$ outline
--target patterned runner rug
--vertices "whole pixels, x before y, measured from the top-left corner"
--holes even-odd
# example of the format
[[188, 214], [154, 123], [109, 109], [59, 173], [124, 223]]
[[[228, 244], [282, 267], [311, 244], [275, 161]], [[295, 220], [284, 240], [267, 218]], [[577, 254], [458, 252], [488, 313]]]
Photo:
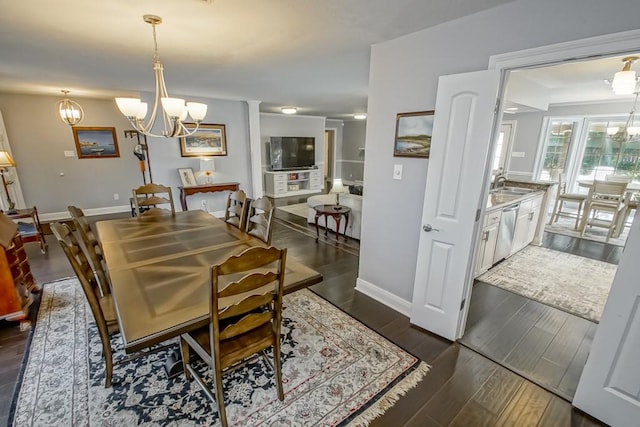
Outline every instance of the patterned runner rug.
[[599, 321], [605, 303], [616, 271], [616, 265], [536, 246], [528, 246], [477, 278], [477, 280], [493, 285], [557, 308], [595, 322]]
[[[225, 403], [230, 424], [248, 426], [327, 426], [364, 425], [384, 412], [428, 373], [428, 365], [394, 345], [309, 290], [301, 290], [285, 297], [282, 331], [284, 402], [278, 401], [271, 369], [260, 359], [225, 376]], [[108, 389], [104, 388], [104, 365], [98, 332], [82, 291], [76, 278], [46, 284], [21, 387], [17, 398], [13, 426], [45, 425], [50, 426], [130, 426], [134, 425], [199, 426], [219, 425], [217, 411], [195, 382], [186, 382], [183, 374], [169, 379], [163, 365], [170, 349], [114, 367], [114, 385]], [[112, 341], [117, 359], [125, 356], [117, 335]]]

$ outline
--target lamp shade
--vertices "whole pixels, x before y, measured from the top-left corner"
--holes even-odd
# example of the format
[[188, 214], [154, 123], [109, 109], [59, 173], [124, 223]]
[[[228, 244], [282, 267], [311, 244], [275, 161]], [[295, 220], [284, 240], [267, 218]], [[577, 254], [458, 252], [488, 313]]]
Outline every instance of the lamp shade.
[[333, 182], [332, 189], [331, 187], [330, 193], [346, 193], [346, 188], [343, 184], [341, 179], [334, 179]]
[[16, 165], [15, 161], [13, 159], [9, 153], [5, 151], [0, 151], [0, 167], [15, 167]]
[[122, 114], [128, 117], [138, 117], [141, 111], [141, 100], [137, 98], [117, 97], [115, 100], [118, 107]]
[[633, 93], [635, 89], [636, 85], [636, 72], [631, 70], [627, 71], [622, 71], [615, 73], [614, 78], [612, 84], [612, 88], [615, 94], [620, 95], [628, 95]]

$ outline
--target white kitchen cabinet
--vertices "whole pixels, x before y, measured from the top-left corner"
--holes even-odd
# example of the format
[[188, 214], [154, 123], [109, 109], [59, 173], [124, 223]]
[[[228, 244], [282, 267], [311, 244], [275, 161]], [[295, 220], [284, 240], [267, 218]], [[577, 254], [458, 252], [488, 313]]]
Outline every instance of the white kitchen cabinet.
[[480, 238], [476, 254], [476, 264], [474, 278], [485, 272], [492, 267], [497, 240], [501, 216], [501, 209], [486, 212], [481, 237]]
[[535, 234], [538, 220], [540, 213], [540, 209], [543, 195], [539, 194], [534, 197], [521, 202], [517, 218], [510, 256], [521, 250], [532, 242]]
[[275, 198], [317, 193], [321, 191], [322, 187], [322, 170], [318, 169], [304, 169], [302, 170], [276, 171], [267, 171], [264, 173], [265, 183], [265, 195], [271, 197]]

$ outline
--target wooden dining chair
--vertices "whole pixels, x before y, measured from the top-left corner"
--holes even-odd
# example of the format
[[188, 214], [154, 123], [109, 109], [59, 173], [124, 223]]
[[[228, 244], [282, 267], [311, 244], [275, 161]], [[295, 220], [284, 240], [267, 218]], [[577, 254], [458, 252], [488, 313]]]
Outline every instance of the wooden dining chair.
[[96, 236], [89, 223], [88, 219], [84, 215], [73, 219], [76, 229], [82, 240], [87, 255], [94, 270], [100, 286], [101, 295], [105, 295], [110, 294], [110, 285], [107, 273], [106, 264], [103, 255], [102, 248]]
[[74, 219], [86, 216], [85, 215], [82, 209], [77, 207], [73, 205], [71, 205], [67, 207], [67, 208], [73, 220]]
[[50, 223], [51, 229], [67, 257], [80, 283], [96, 323], [101, 341], [106, 368], [105, 373], [105, 388], [111, 387], [114, 364], [120, 364], [166, 349], [168, 345], [155, 346], [151, 349], [139, 352], [121, 359], [114, 363], [113, 358], [113, 350], [111, 346], [110, 336], [119, 331], [114, 301], [111, 294], [103, 295], [100, 290], [100, 286], [85, 254], [70, 228], [66, 224], [56, 223]]
[[[275, 373], [275, 381], [279, 400], [284, 400], [281, 366], [280, 333], [282, 314], [282, 301], [286, 259], [286, 249], [279, 250], [273, 247], [252, 247], [239, 254], [229, 258], [221, 264], [213, 266], [211, 270], [210, 324], [201, 329], [181, 335], [181, 349], [185, 374], [188, 381], [193, 377], [212, 401], [216, 402], [220, 419], [223, 426], [228, 426], [225, 408], [222, 375], [232, 369], [237, 369], [253, 358], [262, 355], [268, 365], [272, 367]], [[191, 366], [190, 349], [209, 365], [214, 385], [213, 390], [206, 386], [202, 375]], [[269, 362], [264, 350], [273, 347], [273, 365]]]
[[[153, 212], [155, 213], [170, 213], [175, 216], [175, 209], [171, 187], [165, 186], [160, 184], [148, 183], [132, 190], [132, 197], [136, 214], [140, 215], [146, 211], [154, 208], [159, 209]], [[169, 209], [158, 208], [158, 205], [169, 205]]]
[[228, 197], [225, 212], [225, 222], [233, 225], [241, 230], [245, 230], [246, 226], [245, 222], [247, 213], [247, 196], [243, 190], [239, 190], [230, 193]]
[[[557, 222], [560, 216], [567, 217], [575, 219], [574, 229], [578, 230], [584, 205], [587, 199], [587, 194], [577, 193], [571, 193], [567, 192], [567, 185], [566, 174], [560, 173], [558, 176], [558, 192], [549, 224], [550, 225]], [[564, 204], [568, 202], [577, 204], [576, 212], [568, 211], [563, 210]]]
[[[627, 183], [623, 182], [611, 182], [595, 180], [590, 188], [583, 215], [580, 226], [581, 238], [585, 234], [588, 226], [593, 227], [600, 227], [608, 229], [606, 240], [608, 242], [610, 238], [619, 233], [627, 202], [626, 198], [626, 191]], [[607, 212], [610, 218], [602, 218], [596, 213]]]
[[247, 224], [247, 233], [258, 238], [268, 245], [271, 245], [272, 223], [272, 219], [275, 208], [268, 198], [263, 197], [252, 201], [249, 205]]
[[100, 291], [100, 286], [88, 261], [77, 240], [68, 225], [59, 223], [51, 223], [51, 229], [68, 259], [81, 285], [88, 302], [98, 328], [106, 364], [106, 371], [105, 387], [110, 387], [112, 382], [113, 362], [112, 350], [110, 342], [110, 334], [119, 331], [114, 303], [110, 294], [102, 295]]

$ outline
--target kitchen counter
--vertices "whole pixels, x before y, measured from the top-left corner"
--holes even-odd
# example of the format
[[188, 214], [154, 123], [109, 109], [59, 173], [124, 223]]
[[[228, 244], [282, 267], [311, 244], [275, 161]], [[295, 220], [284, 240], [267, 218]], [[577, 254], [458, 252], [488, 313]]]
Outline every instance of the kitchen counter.
[[504, 207], [510, 204], [516, 203], [527, 199], [533, 196], [538, 195], [542, 193], [542, 191], [532, 191], [528, 193], [522, 194], [507, 194], [501, 193], [499, 190], [495, 192], [490, 192], [488, 198], [486, 208], [486, 212]]

